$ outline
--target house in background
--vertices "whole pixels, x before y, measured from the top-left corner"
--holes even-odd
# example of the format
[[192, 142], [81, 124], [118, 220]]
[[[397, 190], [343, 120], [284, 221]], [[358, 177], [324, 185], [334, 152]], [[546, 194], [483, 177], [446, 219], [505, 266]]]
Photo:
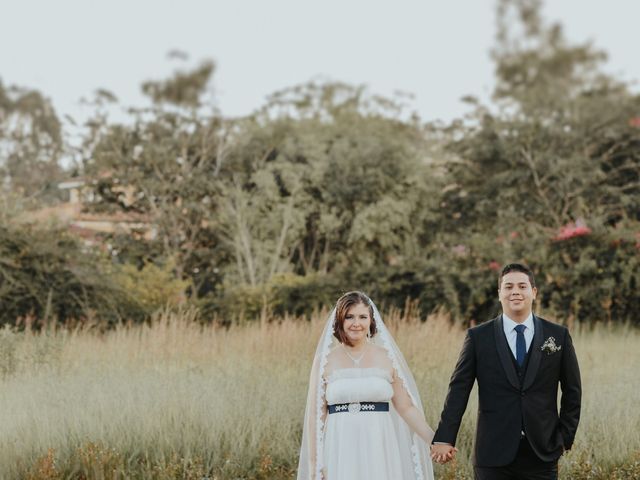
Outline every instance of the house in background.
[[[89, 180], [82, 178], [75, 178], [58, 184], [58, 188], [67, 193], [65, 202], [56, 205], [29, 212], [23, 216], [22, 221], [26, 223], [56, 222], [68, 226], [70, 231], [86, 240], [84, 242], [91, 244], [100, 243], [99, 234], [122, 234], [153, 241], [157, 234], [157, 230], [148, 215], [135, 212], [93, 213], [86, 212], [87, 208], [94, 200], [93, 190], [87, 186]], [[121, 187], [124, 203], [130, 205], [133, 201], [133, 189], [126, 187]]]

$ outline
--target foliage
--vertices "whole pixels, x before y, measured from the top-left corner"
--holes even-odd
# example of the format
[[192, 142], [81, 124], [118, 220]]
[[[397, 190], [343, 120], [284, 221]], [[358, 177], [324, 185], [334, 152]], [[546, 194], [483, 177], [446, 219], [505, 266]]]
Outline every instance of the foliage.
[[212, 294], [199, 300], [198, 305], [202, 312], [203, 317], [207, 319], [217, 318], [219, 322], [227, 325], [233, 323], [242, 323], [247, 320], [260, 317], [264, 320], [277, 316], [296, 315], [306, 315], [315, 310], [331, 305], [344, 291], [344, 287], [339, 281], [339, 277], [325, 274], [319, 274], [297, 275], [293, 273], [282, 273], [273, 276], [269, 283], [254, 287], [244, 284], [226, 287], [216, 295]]
[[[309, 314], [320, 305], [330, 305], [341, 291], [359, 288], [370, 293], [379, 303], [400, 308], [418, 302], [424, 314], [445, 308], [456, 322], [481, 322], [499, 311], [494, 284], [501, 264], [514, 261], [528, 262], [538, 275], [538, 310], [560, 321], [599, 321], [636, 322], [640, 220], [640, 96], [601, 68], [606, 55], [589, 44], [570, 44], [559, 25], [544, 23], [541, 0], [498, 0], [496, 42], [491, 54], [496, 66], [496, 86], [490, 106], [469, 97], [470, 114], [447, 125], [424, 125], [407, 111], [404, 98], [374, 96], [364, 87], [335, 82], [311, 82], [276, 91], [261, 108], [245, 118], [226, 118], [217, 108], [209, 86], [216, 67], [210, 60], [142, 86], [152, 105], [130, 110], [130, 122], [110, 123], [104, 107], [118, 100], [106, 90], [96, 91], [96, 115], [89, 121], [77, 153], [83, 158], [77, 173], [87, 178], [93, 199], [83, 206], [90, 213], [137, 214], [152, 224], [153, 240], [117, 235], [100, 237], [110, 256], [85, 269], [87, 275], [115, 272], [108, 289], [82, 287], [82, 295], [57, 295], [57, 315], [86, 317], [89, 310], [102, 310], [116, 295], [85, 292], [135, 292], [108, 317], [146, 318], [165, 296], [183, 298], [200, 307], [205, 318], [223, 322], [291, 313]], [[9, 154], [0, 168], [10, 192], [2, 197], [1, 220], [14, 223], [45, 182], [42, 176], [24, 174], [47, 171], [48, 182], [55, 178], [64, 142], [60, 123], [45, 96], [35, 91], [0, 85], [0, 146]], [[23, 272], [22, 285], [36, 296], [5, 316], [30, 314], [48, 317], [49, 290]], [[74, 260], [91, 258], [79, 242], [65, 243], [69, 255], [49, 260], [58, 267], [47, 281], [63, 285], [68, 271], [75, 271]], [[40, 251], [57, 251], [55, 235], [37, 245]], [[13, 305], [6, 282], [0, 288], [0, 301]]]
[[[411, 278], [419, 278], [422, 273], [432, 276], [431, 286], [423, 282], [417, 289], [423, 295], [406, 295], [422, 299], [422, 305], [431, 309], [444, 304], [453, 316], [473, 322], [481, 322], [498, 314], [500, 309], [497, 297], [497, 280], [499, 271], [506, 263], [517, 261], [530, 265], [535, 273], [538, 292], [535, 308], [538, 313], [560, 322], [571, 324], [576, 321], [637, 322], [638, 298], [635, 292], [640, 282], [640, 251], [639, 222], [628, 222], [615, 227], [597, 226], [592, 230], [576, 230], [579, 234], [565, 238], [551, 233], [532, 225], [526, 225], [512, 231], [504, 231], [492, 238], [483, 232], [474, 233], [467, 236], [464, 243], [441, 249], [440, 255], [436, 255], [430, 260], [431, 268], [419, 265]], [[432, 301], [423, 296], [431, 290]]]
[[27, 225], [10, 224], [0, 224], [0, 322], [14, 324], [19, 321], [26, 322], [35, 321], [44, 324], [51, 321], [77, 320], [98, 318], [102, 321], [113, 322], [125, 315], [140, 314], [124, 290], [101, 270], [102, 263], [98, 256], [83, 250], [78, 240], [59, 227], [43, 228]]
[[41, 200], [52, 201], [58, 197], [54, 183], [61, 175], [61, 169], [58, 162], [63, 150], [63, 137], [62, 126], [49, 100], [38, 91], [14, 86], [5, 86], [0, 80], [0, 184], [27, 197], [37, 198]]
[[112, 266], [113, 281], [123, 289], [129, 296], [148, 316], [163, 308], [173, 308], [177, 307], [185, 302], [185, 294], [190, 282], [174, 277], [175, 264], [170, 258], [165, 265], [159, 266], [152, 263], [146, 263], [141, 269], [130, 263]]
[[142, 86], [142, 91], [151, 98], [156, 104], [166, 102], [170, 104], [189, 107], [196, 107], [200, 105], [200, 98], [207, 86], [214, 70], [214, 66], [213, 62], [207, 61], [191, 72], [178, 72], [170, 79], [163, 81], [151, 81], [145, 82]]
[[[492, 304], [474, 281], [464, 278], [469, 269], [482, 279], [490, 264], [495, 269], [506, 262], [520, 260], [531, 264], [539, 275], [542, 308], [563, 322], [572, 318], [596, 320], [603, 308], [612, 319], [637, 321], [634, 290], [638, 281], [637, 267], [638, 257], [637, 240], [640, 205], [640, 132], [633, 122], [640, 106], [640, 97], [631, 93], [626, 86], [601, 72], [598, 67], [606, 56], [589, 45], [572, 46], [566, 43], [560, 25], [546, 25], [541, 19], [540, 2], [536, 0], [504, 1], [498, 4], [498, 41], [492, 57], [496, 63], [497, 85], [494, 95], [497, 108], [491, 109], [476, 102], [470, 122], [454, 122], [449, 128], [450, 141], [448, 148], [457, 158], [447, 164], [449, 185], [442, 191], [443, 220], [439, 229], [445, 249], [442, 254], [457, 261], [460, 267], [453, 272], [463, 286], [454, 315], [481, 320]], [[462, 308], [469, 295], [472, 308]]]
[[[195, 295], [203, 295], [210, 291], [217, 282], [217, 263], [227, 255], [221, 250], [214, 203], [218, 195], [217, 177], [225, 148], [226, 122], [217, 115], [200, 115], [192, 97], [197, 91], [201, 93], [213, 69], [210, 65], [197, 70], [191, 75], [179, 72], [164, 84], [159, 81], [157, 102], [151, 110], [142, 109], [134, 110], [134, 125], [111, 125], [102, 116], [98, 116], [86, 142], [89, 149], [84, 162], [84, 170], [89, 176], [100, 179], [94, 186], [96, 200], [87, 207], [95, 212], [134, 212], [146, 215], [157, 231], [157, 240], [153, 242], [154, 255], [174, 259], [178, 278], [191, 278]], [[174, 90], [179, 87], [190, 90], [185, 101]]]
[[[98, 201], [90, 206], [95, 211], [134, 211], [147, 214], [157, 227], [163, 256], [175, 257], [178, 276], [192, 281], [191, 295], [208, 311], [227, 314], [229, 305], [238, 304], [233, 314], [255, 311], [251, 298], [259, 299], [260, 310], [279, 311], [284, 307], [299, 312], [298, 304], [281, 305], [278, 281], [285, 274], [310, 276], [304, 283], [311, 289], [322, 275], [351, 268], [352, 261], [372, 269], [374, 265], [398, 263], [417, 255], [420, 247], [416, 233], [427, 239], [423, 218], [435, 217], [433, 199], [427, 187], [436, 183], [421, 155], [423, 139], [417, 126], [397, 120], [391, 102], [367, 98], [361, 89], [339, 84], [310, 85], [279, 92], [264, 110], [231, 125], [217, 116], [197, 116], [194, 111], [156, 106], [152, 118], [141, 116], [133, 126], [107, 126], [99, 135], [86, 169], [90, 172], [108, 171], [94, 187]], [[305, 310], [309, 311], [326, 297], [309, 292], [302, 296], [311, 299]], [[295, 112], [271, 118], [269, 110], [276, 108]]]
[[615, 228], [598, 227], [592, 234], [576, 237], [562, 241], [547, 241], [546, 248], [532, 254], [532, 263], [544, 262], [545, 268], [540, 303], [541, 307], [558, 317], [566, 319], [570, 324], [573, 319], [593, 319], [593, 312], [598, 312], [604, 321], [612, 322], [618, 319], [636, 319], [636, 313], [640, 307], [640, 299], [636, 293], [640, 282], [640, 245], [636, 235], [640, 225], [636, 222], [633, 229], [626, 229], [621, 225]]

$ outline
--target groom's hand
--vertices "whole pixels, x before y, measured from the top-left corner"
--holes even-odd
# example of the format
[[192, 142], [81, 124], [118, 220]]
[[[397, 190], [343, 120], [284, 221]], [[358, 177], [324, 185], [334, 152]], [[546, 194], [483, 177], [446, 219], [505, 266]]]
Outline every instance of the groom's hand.
[[454, 446], [447, 444], [433, 444], [431, 447], [431, 456], [434, 461], [438, 463], [443, 464], [448, 462], [454, 458], [456, 453], [458, 450]]

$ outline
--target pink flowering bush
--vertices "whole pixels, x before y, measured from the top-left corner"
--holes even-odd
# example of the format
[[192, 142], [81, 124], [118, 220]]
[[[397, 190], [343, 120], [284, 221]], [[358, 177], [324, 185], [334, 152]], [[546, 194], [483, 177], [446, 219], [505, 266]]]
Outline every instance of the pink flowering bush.
[[589, 235], [592, 231], [584, 222], [583, 220], [577, 220], [576, 222], [572, 222], [565, 225], [561, 227], [557, 235], [552, 238], [557, 241], [562, 241], [577, 237]]
[[[466, 236], [464, 245], [466, 256], [459, 256], [460, 244], [444, 246], [438, 254], [431, 253], [426, 265], [414, 262], [415, 273], [411, 275], [414, 285], [420, 285], [420, 306], [427, 312], [442, 306], [457, 320], [465, 324], [484, 321], [498, 314], [501, 309], [496, 294], [498, 276], [504, 264], [516, 262], [528, 264], [536, 275], [538, 294], [535, 308], [538, 313], [561, 323], [605, 321], [637, 323], [640, 299], [636, 292], [640, 286], [640, 237], [637, 221], [612, 227], [604, 227], [593, 221], [593, 228], [584, 220], [580, 219], [563, 226], [555, 232], [533, 225], [521, 227], [517, 235], [512, 235], [507, 231], [490, 233], [479, 231]], [[394, 295], [403, 295], [401, 290]]]

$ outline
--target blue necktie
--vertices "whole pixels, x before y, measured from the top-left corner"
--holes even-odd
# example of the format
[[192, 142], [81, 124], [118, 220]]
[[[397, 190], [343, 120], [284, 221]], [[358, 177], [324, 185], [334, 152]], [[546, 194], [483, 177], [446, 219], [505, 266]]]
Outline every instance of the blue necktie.
[[515, 329], [517, 333], [516, 340], [516, 361], [521, 368], [523, 366], [526, 354], [526, 344], [524, 335], [525, 325], [516, 325]]

